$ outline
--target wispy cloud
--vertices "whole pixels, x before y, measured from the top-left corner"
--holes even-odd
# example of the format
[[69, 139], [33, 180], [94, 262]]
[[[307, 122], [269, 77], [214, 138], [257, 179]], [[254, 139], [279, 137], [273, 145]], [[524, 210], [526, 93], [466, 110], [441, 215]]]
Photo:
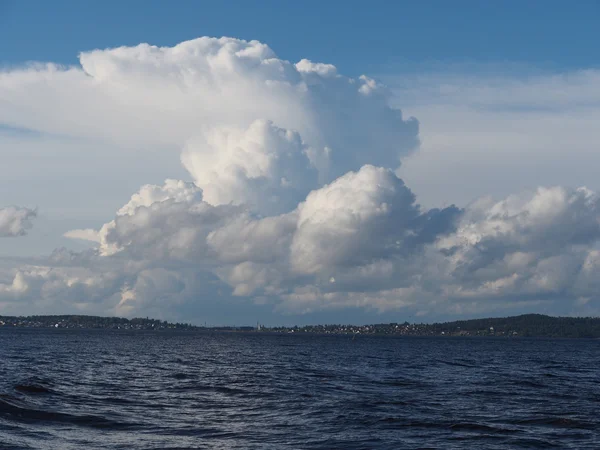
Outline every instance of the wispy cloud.
[[433, 204], [449, 201], [465, 204], [479, 197], [481, 193], [503, 196], [522, 189], [533, 189], [538, 186], [560, 184], [574, 186], [584, 185], [597, 190], [600, 186], [594, 169], [600, 162], [599, 144], [600, 130], [596, 125], [600, 119], [600, 71], [595, 69], [566, 72], [554, 72], [496, 67], [489, 71], [484, 67], [470, 66], [465, 69], [460, 67], [438, 67], [437, 72], [385, 78], [393, 90], [395, 97], [394, 104], [401, 105], [408, 114], [413, 114], [420, 119], [422, 144], [419, 152], [405, 159], [405, 163], [399, 174], [414, 188], [424, 203]]

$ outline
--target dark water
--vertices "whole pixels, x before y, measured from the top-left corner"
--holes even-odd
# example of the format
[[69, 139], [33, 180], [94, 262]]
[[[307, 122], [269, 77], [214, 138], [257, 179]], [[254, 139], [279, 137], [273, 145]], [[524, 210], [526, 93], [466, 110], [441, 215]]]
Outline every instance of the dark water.
[[469, 448], [482, 449], [542, 448], [600, 449], [600, 340], [569, 340], [397, 338], [326, 336], [161, 333], [0, 329], [0, 448], [70, 449], [103, 448], [143, 449], [162, 448], [267, 449]]

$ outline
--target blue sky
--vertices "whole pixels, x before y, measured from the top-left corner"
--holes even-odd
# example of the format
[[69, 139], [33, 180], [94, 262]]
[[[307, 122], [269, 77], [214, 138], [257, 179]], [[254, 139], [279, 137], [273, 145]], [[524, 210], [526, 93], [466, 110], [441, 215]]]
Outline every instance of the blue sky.
[[294, 323], [437, 320], [532, 312], [571, 315], [600, 314], [600, 180], [597, 175], [600, 164], [600, 72], [598, 65], [600, 3], [543, 1], [300, 2], [116, 1], [0, 1], [0, 314], [84, 313], [149, 316], [202, 323]]
[[110, 0], [100, 2], [1, 0], [0, 5], [0, 59], [3, 64], [13, 64], [31, 60], [75, 64], [79, 51], [148, 42], [157, 45], [170, 45], [199, 36], [229, 36], [268, 42], [281, 57], [292, 60], [303, 58], [334, 63], [344, 74], [355, 75], [388, 71], [390, 66], [445, 62], [514, 63], [557, 68], [575, 68], [597, 66], [597, 43], [600, 38], [600, 4], [595, 1], [508, 1], [496, 2], [468, 1], [301, 1], [179, 1], [175, 2], [130, 0], [125, 2]]

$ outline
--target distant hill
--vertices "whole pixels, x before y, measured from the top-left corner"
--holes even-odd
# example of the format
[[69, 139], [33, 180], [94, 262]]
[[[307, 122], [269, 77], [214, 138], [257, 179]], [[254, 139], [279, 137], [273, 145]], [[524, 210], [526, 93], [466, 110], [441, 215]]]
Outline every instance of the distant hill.
[[118, 329], [156, 330], [167, 329], [175, 329], [188, 330], [195, 329], [198, 327], [183, 323], [171, 323], [154, 319], [144, 318], [136, 318], [130, 319], [115, 317], [87, 316], [88, 315], [34, 315], [32, 316], [0, 316], [0, 327], [39, 328], [53, 328]]
[[[538, 314], [527, 314], [512, 317], [463, 320], [441, 323], [393, 323], [362, 325], [312, 325], [300, 327], [260, 327], [261, 332], [293, 333], [348, 334], [426, 336], [484, 336], [529, 337], [592, 338], [600, 338], [600, 318], [584, 317], [555, 317]], [[167, 330], [172, 329], [194, 331], [204, 330], [223, 331], [241, 331], [248, 332], [259, 331], [252, 327], [243, 326], [237, 327], [199, 327], [184, 323], [173, 323], [147, 318], [128, 319], [124, 318], [77, 315], [38, 315], [34, 316], [0, 316], [0, 327], [41, 328], [98, 329], [148, 330]]]
[[576, 338], [600, 338], [600, 318], [554, 317], [538, 314], [528, 314], [519, 316], [464, 320], [442, 323], [424, 324], [396, 323], [361, 325], [318, 325], [299, 327], [283, 327], [271, 328], [270, 331], [296, 333], [352, 334], [426, 336], [495, 336], [518, 337], [553, 337]]
[[523, 315], [501, 318], [492, 318], [465, 320], [443, 323], [437, 323], [429, 325], [434, 332], [456, 333], [462, 331], [478, 334], [485, 333], [502, 334], [506, 335], [514, 333], [520, 336], [543, 337], [599, 338], [600, 338], [600, 318], [584, 317], [555, 317], [539, 314], [527, 314]]

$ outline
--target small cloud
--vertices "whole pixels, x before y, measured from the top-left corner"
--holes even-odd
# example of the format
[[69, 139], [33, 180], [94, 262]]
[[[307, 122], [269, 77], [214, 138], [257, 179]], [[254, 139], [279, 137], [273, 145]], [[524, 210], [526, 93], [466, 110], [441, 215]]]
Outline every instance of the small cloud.
[[0, 208], [0, 237], [16, 237], [25, 235], [32, 226], [32, 221], [37, 217], [37, 210], [22, 207], [12, 206], [7, 206], [9, 207]]
[[69, 238], [89, 241], [99, 243], [101, 242], [101, 238], [99, 232], [95, 230], [91, 229], [76, 229], [74, 230], [68, 231], [62, 236]]

